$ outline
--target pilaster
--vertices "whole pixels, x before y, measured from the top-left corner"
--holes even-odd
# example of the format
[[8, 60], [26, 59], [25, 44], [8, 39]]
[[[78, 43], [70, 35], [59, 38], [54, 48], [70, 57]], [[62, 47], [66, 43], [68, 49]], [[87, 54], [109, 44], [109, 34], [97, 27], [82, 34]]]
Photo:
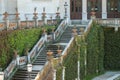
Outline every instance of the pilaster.
[[102, 0], [102, 19], [107, 19], [107, 0]]
[[82, 20], [87, 20], [87, 0], [82, 0]]

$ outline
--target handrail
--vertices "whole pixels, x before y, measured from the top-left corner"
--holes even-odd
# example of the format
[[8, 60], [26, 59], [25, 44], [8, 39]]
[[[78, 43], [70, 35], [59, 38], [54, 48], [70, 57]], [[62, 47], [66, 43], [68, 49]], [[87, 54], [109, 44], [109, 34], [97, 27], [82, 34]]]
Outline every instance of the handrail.
[[64, 31], [66, 29], [67, 25], [66, 19], [64, 19], [58, 27], [54, 33], [54, 37], [55, 39], [59, 37]]
[[67, 45], [62, 53], [63, 56], [67, 55], [67, 51], [69, 47], [70, 47], [72, 42], [73, 42], [74, 38], [75, 37], [72, 37]]
[[85, 38], [88, 34], [90, 30], [93, 20], [91, 19], [89, 23], [86, 27], [85, 31], [84, 32], [84, 33]]

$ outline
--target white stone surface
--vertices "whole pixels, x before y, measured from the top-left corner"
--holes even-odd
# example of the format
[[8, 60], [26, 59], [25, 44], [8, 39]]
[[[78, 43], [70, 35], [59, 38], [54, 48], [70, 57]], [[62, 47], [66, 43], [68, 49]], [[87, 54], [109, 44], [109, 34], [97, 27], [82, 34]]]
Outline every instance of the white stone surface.
[[107, 19], [107, 0], [102, 0], [102, 19]]
[[[18, 8], [18, 12], [19, 10], [21, 20], [25, 20], [25, 15], [27, 15], [28, 19], [33, 20], [33, 16], [34, 8], [37, 7], [37, 12], [39, 13], [38, 17], [40, 17], [37, 19], [41, 19], [42, 14], [41, 14], [43, 11], [43, 7], [45, 7], [45, 10], [47, 14], [47, 19], [50, 19], [51, 15], [54, 19], [56, 15], [57, 14], [55, 14], [57, 10], [57, 7], [61, 8], [59, 9], [60, 15], [63, 20], [65, 13], [64, 5], [66, 1], [68, 5], [67, 12], [68, 21], [70, 21], [70, 0], [11, 0], [13, 1], [9, 0], [0, 0], [0, 14], [2, 14], [6, 11], [10, 14], [14, 14], [15, 12], [15, 8]], [[87, 20], [87, 0], [82, 0], [82, 20]], [[107, 18], [107, 0], [102, 0], [102, 18], [105, 19]]]

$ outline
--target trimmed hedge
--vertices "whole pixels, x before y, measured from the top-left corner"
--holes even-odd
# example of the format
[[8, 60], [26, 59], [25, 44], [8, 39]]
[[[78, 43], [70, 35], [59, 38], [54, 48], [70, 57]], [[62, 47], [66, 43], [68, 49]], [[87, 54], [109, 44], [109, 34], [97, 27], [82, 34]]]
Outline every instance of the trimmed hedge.
[[[63, 64], [66, 68], [65, 69], [65, 80], [75, 80], [75, 79], [77, 76], [77, 65], [76, 67], [77, 63], [77, 58], [78, 56], [76, 52], [77, 48], [77, 46], [73, 46], [75, 47], [72, 47], [72, 49], [69, 54], [64, 60]], [[62, 67], [60, 67], [57, 71], [57, 80], [62, 80]]]
[[102, 27], [93, 22], [93, 24], [90, 30], [90, 31], [86, 37], [87, 47], [87, 75], [90, 75], [96, 73], [100, 73], [104, 71], [103, 61], [104, 63], [103, 59], [104, 61], [104, 32]]
[[105, 28], [104, 31], [105, 41], [105, 45], [104, 49], [105, 47], [105, 52], [104, 65], [105, 69], [110, 70], [120, 70], [120, 28], [118, 32], [116, 32], [115, 33], [114, 28]]
[[[92, 23], [94, 24], [92, 25], [90, 30], [87, 35], [84, 41], [81, 37], [77, 37], [77, 44], [75, 44], [74, 45], [74, 46], [64, 61], [64, 64], [63, 64], [66, 68], [65, 80], [75, 80], [76, 77], [77, 79], [77, 61], [80, 60], [80, 76], [81, 80], [91, 80], [91, 78], [95, 77], [93, 76], [101, 73], [104, 71], [103, 63], [104, 55], [104, 33], [103, 28], [98, 25], [96, 23]], [[62, 74], [60, 70], [63, 70], [61, 69], [60, 69], [56, 72], [58, 72], [57, 76], [57, 80], [61, 80], [60, 76], [58, 76]], [[87, 57], [87, 65], [85, 65], [85, 60]], [[85, 56], [85, 50], [87, 47], [87, 52]], [[80, 43], [80, 47], [77, 46], [78, 43], [79, 45]], [[80, 59], [78, 58], [79, 56], [80, 54]], [[85, 75], [85, 71], [86, 69], [86, 73]], [[87, 42], [87, 46], [86, 44]]]

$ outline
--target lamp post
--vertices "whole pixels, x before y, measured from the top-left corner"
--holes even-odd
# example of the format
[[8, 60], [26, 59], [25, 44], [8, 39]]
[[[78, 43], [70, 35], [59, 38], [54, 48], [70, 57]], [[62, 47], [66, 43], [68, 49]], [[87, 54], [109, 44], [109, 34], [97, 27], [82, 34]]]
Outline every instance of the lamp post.
[[65, 11], [65, 16], [63, 17], [67, 18], [67, 9], [68, 5], [66, 1], [64, 5]]
[[31, 80], [31, 75], [30, 74], [32, 71], [32, 64], [27, 64], [27, 72], [28, 70], [29, 79], [27, 80]]

